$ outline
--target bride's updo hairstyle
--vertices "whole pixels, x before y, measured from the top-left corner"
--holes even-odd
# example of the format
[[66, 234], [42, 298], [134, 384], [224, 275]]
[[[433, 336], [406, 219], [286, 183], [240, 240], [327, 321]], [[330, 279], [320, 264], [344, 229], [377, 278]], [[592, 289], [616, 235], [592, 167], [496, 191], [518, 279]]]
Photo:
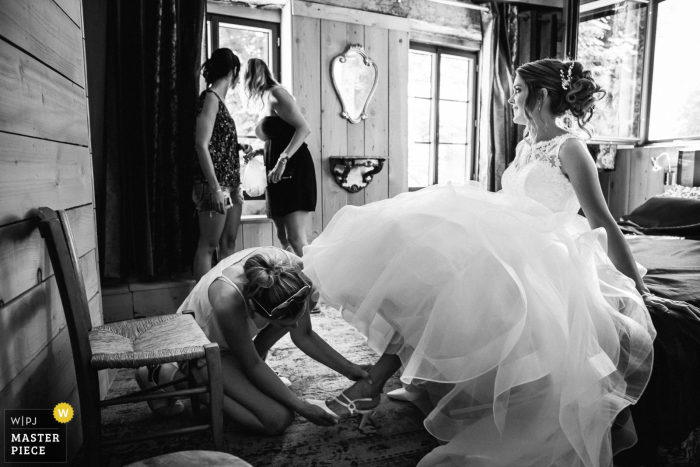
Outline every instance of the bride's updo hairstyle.
[[[304, 280], [300, 268], [284, 259], [277, 258], [267, 254], [262, 253], [251, 256], [244, 264], [244, 269], [247, 281], [244, 292], [245, 297], [253, 298], [261, 304], [266, 310], [270, 311], [296, 293], [303, 287], [311, 284]], [[291, 314], [295, 315], [305, 304], [290, 303], [290, 307], [296, 307]], [[255, 311], [264, 317], [269, 318], [265, 313], [254, 307]]]
[[582, 64], [577, 61], [569, 61], [565, 62], [555, 59], [544, 59], [523, 64], [515, 71], [526, 84], [528, 89], [528, 96], [525, 103], [525, 113], [528, 119], [533, 120], [532, 114], [537, 105], [537, 101], [540, 90], [547, 89], [550, 100], [550, 110], [557, 117], [562, 116], [565, 112], [570, 111], [581, 129], [591, 134], [586, 125], [592, 117], [595, 109], [596, 102], [604, 97], [606, 93], [594, 80], [590, 71], [584, 69]]
[[272, 75], [267, 65], [263, 60], [256, 58], [252, 58], [247, 61], [246, 69], [244, 75], [244, 85], [249, 102], [259, 98], [262, 102], [262, 97], [264, 93], [273, 87], [281, 85]]
[[204, 62], [201, 68], [203, 76], [208, 86], [212, 85], [216, 80], [226, 77], [232, 70], [234, 82], [239, 73], [241, 67], [239, 58], [228, 48], [220, 48], [213, 51], [210, 58]]

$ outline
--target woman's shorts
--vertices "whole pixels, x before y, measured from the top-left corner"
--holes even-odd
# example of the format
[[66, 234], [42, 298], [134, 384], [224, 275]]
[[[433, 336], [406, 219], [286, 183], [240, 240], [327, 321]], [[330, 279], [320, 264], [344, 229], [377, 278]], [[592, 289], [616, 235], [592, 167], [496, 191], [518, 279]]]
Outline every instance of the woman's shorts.
[[[216, 212], [213, 207], [212, 200], [213, 194], [210, 189], [209, 184], [205, 182], [195, 182], [193, 187], [192, 198], [195, 205], [197, 215], [198, 214], [212, 212]], [[221, 187], [223, 191], [229, 193], [232, 205], [243, 205], [243, 191], [240, 185], [237, 187]]]

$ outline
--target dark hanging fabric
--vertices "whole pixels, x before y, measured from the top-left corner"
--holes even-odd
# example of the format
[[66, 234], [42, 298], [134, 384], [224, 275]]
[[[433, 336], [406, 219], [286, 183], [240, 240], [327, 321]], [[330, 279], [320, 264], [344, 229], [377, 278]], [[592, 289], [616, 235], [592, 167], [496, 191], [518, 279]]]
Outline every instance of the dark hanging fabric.
[[206, 0], [111, 0], [108, 7], [105, 148], [106, 187], [95, 187], [106, 190], [103, 228], [98, 232], [105, 239], [100, 261], [104, 277], [127, 279], [171, 275], [189, 268], [196, 243], [195, 220], [192, 215], [190, 166], [193, 148], [194, 109], [197, 100], [202, 30]]
[[484, 71], [487, 82], [483, 82], [480, 118], [481, 123], [479, 155], [479, 179], [484, 187], [491, 191], [501, 190], [501, 177], [510, 162], [514, 159], [517, 142], [517, 129], [512, 120], [512, 110], [507, 101], [511, 94], [515, 63], [517, 56], [517, 39], [518, 35], [517, 6], [506, 4], [491, 2], [489, 12], [482, 15], [482, 23], [486, 21], [488, 25], [481, 25], [485, 35], [483, 45]]

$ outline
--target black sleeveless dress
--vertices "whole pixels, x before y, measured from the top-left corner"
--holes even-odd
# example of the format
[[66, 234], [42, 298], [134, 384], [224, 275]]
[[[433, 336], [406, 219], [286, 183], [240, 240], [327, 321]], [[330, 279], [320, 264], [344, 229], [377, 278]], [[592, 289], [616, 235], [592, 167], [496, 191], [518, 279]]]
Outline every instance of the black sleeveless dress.
[[[317, 199], [317, 190], [314, 164], [306, 143], [303, 143], [296, 153], [291, 155], [281, 180], [276, 183], [267, 183], [268, 218], [279, 218], [296, 211], [315, 211]], [[265, 164], [268, 175], [275, 166], [280, 155], [288, 145], [295, 132], [295, 128], [278, 116], [266, 116], [260, 123], [262, 131], [268, 139], [265, 143]]]

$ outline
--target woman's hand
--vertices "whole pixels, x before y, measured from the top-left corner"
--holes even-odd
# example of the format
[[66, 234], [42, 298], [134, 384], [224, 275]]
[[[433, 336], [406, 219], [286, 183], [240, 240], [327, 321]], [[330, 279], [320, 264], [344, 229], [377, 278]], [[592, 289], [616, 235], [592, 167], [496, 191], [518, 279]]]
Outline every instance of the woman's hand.
[[372, 379], [368, 372], [372, 368], [372, 364], [360, 365], [352, 364], [349, 371], [344, 375], [352, 381], [356, 381], [364, 379], [368, 384], [372, 384]]
[[642, 297], [647, 308], [654, 309], [663, 312], [669, 312], [673, 310], [681, 314], [687, 315], [692, 319], [700, 321], [700, 309], [685, 302], [672, 300], [657, 296], [649, 292], [645, 292]]
[[248, 144], [239, 144], [239, 149], [243, 151], [245, 155], [245, 156], [249, 156], [249, 155], [253, 150], [252, 146]]
[[271, 171], [268, 176], [268, 183], [275, 183], [279, 182], [282, 178], [282, 174], [283, 174], [286, 167], [286, 159], [279, 159], [276, 165]]
[[215, 211], [220, 214], [226, 214], [226, 210], [231, 207], [231, 200], [229, 192], [219, 191], [211, 194], [211, 198], [212, 206]]
[[338, 423], [337, 422], [338, 418], [334, 417], [321, 408], [303, 401], [302, 406], [297, 411], [297, 413], [316, 425], [323, 426], [332, 426]]

